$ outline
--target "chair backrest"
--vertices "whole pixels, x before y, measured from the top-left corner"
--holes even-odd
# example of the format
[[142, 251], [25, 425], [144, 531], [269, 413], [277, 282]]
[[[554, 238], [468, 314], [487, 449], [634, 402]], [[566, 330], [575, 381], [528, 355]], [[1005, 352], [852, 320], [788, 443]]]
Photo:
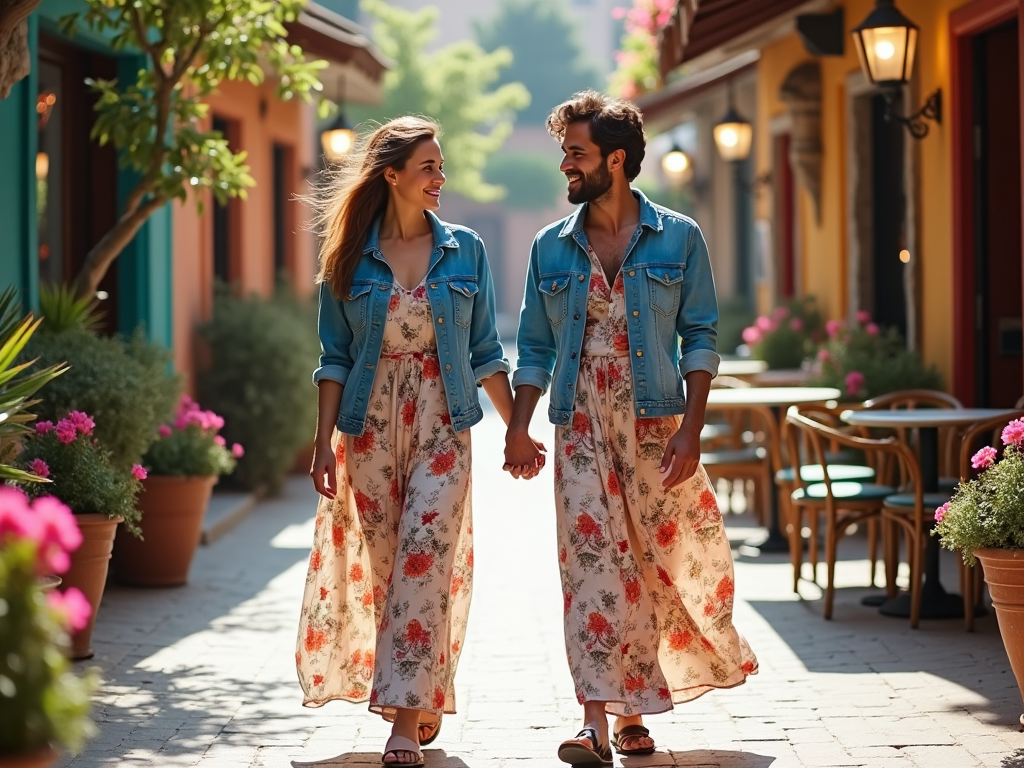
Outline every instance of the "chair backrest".
[[959, 465], [961, 482], [970, 478], [976, 473], [971, 463], [971, 459], [978, 449], [984, 445], [989, 445], [995, 448], [1001, 454], [1004, 448], [1001, 438], [1002, 429], [1011, 421], [1024, 418], [1024, 409], [1019, 409], [1013, 413], [1007, 415], [991, 418], [975, 423], [964, 432], [960, 448]]
[[885, 394], [865, 401], [860, 407], [865, 410], [871, 410], [887, 408], [892, 409], [913, 409], [921, 407], [962, 409], [963, 405], [957, 398], [939, 390], [915, 389], [913, 390], [902, 390]]

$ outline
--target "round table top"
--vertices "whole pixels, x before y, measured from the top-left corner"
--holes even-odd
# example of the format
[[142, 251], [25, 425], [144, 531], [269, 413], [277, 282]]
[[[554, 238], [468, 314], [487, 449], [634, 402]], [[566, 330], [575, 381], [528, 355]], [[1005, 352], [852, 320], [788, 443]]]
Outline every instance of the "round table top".
[[707, 401], [709, 405], [728, 406], [763, 405], [771, 407], [787, 406], [803, 403], [814, 403], [837, 399], [841, 396], [840, 390], [826, 387], [750, 387], [733, 389], [724, 388], [711, 390]]
[[810, 372], [806, 370], [797, 368], [798, 369], [771, 369], [754, 375], [753, 380], [756, 385], [767, 387], [802, 387], [810, 379]]
[[886, 409], [858, 411], [854, 410], [842, 412], [841, 419], [850, 425], [870, 427], [901, 427], [908, 428], [958, 426], [967, 426], [987, 419], [1005, 415], [1008, 418], [1017, 411], [1011, 409], [969, 408], [961, 409], [921, 408], [923, 409]]
[[762, 374], [767, 370], [767, 364], [764, 360], [746, 359], [731, 359], [729, 360], [722, 360], [719, 367], [718, 374], [722, 376], [750, 376]]

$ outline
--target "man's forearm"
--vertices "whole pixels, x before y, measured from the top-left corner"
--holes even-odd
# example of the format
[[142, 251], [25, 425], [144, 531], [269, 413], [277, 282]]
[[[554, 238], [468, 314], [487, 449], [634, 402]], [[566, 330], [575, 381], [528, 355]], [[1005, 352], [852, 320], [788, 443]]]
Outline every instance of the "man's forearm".
[[705, 423], [707, 401], [711, 386], [712, 374], [703, 370], [693, 370], [686, 375], [686, 400], [685, 417], [683, 422], [684, 426], [700, 431]]

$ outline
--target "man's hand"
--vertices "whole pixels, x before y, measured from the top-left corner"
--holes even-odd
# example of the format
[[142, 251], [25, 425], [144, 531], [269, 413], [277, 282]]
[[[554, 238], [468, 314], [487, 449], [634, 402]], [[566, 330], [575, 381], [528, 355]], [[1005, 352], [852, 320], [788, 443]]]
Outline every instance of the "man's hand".
[[[333, 449], [330, 443], [322, 443], [318, 442], [314, 449], [314, 457], [310, 472], [316, 489], [319, 494], [329, 499], [334, 499], [337, 492], [337, 460]], [[345, 439], [343, 435], [338, 438]]]
[[503, 469], [509, 472], [516, 479], [530, 479], [538, 475], [545, 462], [545, 458], [543, 454], [546, 450], [543, 444], [531, 438], [527, 432], [520, 430], [509, 429], [506, 434], [505, 461]]
[[663, 488], [667, 489], [675, 487], [691, 478], [695, 473], [698, 467], [700, 459], [700, 427], [694, 422], [689, 423], [685, 419], [680, 427], [668, 441], [660, 468]]

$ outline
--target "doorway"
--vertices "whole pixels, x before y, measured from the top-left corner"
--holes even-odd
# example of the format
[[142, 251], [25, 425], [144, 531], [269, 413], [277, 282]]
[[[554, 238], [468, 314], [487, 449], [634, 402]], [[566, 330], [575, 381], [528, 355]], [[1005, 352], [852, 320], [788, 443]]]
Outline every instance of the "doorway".
[[1019, 34], [1017, 18], [978, 35], [972, 39], [973, 99], [972, 107], [975, 139], [974, 177], [974, 263], [975, 305], [974, 340], [976, 405], [986, 407], [1012, 407], [1021, 395], [1024, 378], [1024, 336], [1022, 332], [1021, 150], [1020, 117]]

